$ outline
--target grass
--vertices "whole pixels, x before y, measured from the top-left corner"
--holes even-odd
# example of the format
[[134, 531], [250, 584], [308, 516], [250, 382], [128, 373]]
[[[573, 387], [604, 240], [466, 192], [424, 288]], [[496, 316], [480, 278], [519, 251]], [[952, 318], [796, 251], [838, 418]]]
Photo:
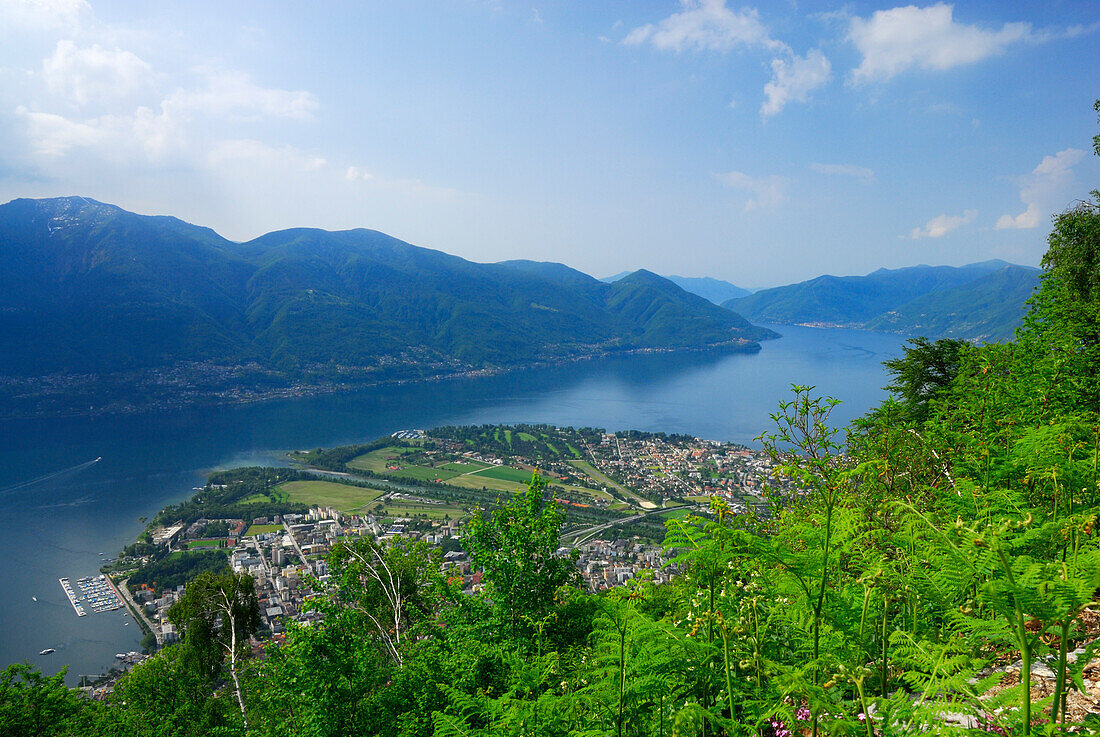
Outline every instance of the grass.
[[198, 540], [196, 541], [192, 541], [187, 544], [188, 549], [197, 548], [216, 548], [220, 547], [223, 541], [219, 540]]
[[438, 468], [461, 473], [466, 473], [490, 467], [490, 464], [477, 461], [466, 461], [460, 462], [446, 463]]
[[572, 460], [568, 463], [583, 472], [599, 484], [614, 488], [624, 494], [628, 494], [632, 495], [632, 492], [601, 472], [587, 461], [581, 460]]
[[395, 479], [402, 479], [400, 478], [427, 481], [446, 481], [459, 475], [463, 472], [447, 470], [442, 466], [437, 468], [415, 465], [405, 467], [398, 471], [392, 471], [388, 470], [384, 471], [386, 475]]
[[268, 495], [261, 493], [257, 493], [240, 500], [240, 503], [244, 504], [265, 503], [272, 501]]
[[[467, 513], [460, 507], [449, 505], [420, 504], [415, 502], [403, 501], [387, 501], [383, 504], [377, 504], [369, 511], [377, 513], [387, 517], [414, 517], [418, 515], [423, 515], [430, 519], [436, 519], [441, 520], [445, 518], [456, 519], [466, 517]], [[380, 511], [384, 508], [384, 512]]]
[[283, 524], [276, 524], [264, 525], [252, 524], [246, 531], [244, 536], [247, 537], [268, 533], [283, 531]]
[[530, 480], [532, 476], [531, 472], [512, 468], [504, 466], [492, 466], [471, 475], [479, 477], [485, 477], [520, 483], [525, 483]]
[[518, 437], [523, 440], [529, 442], [534, 442], [538, 439], [533, 435], [522, 431], [517, 433]]
[[[526, 488], [526, 482], [530, 479], [530, 475], [526, 476], [522, 482], [490, 477], [484, 473], [473, 473], [454, 478], [446, 483], [452, 486], [479, 490], [483, 488], [494, 491], [509, 492], [516, 492]], [[562, 488], [572, 493], [589, 497], [594, 500], [599, 499], [611, 501], [612, 497], [604, 492], [583, 487], [561, 483], [553, 479], [548, 479], [551, 485]]]
[[366, 470], [378, 473], [388, 473], [387, 465], [401, 465], [400, 456], [405, 455], [414, 449], [404, 448], [393, 446], [388, 446], [356, 457], [346, 464], [349, 469]]
[[372, 503], [382, 495], [381, 491], [328, 481], [316, 480], [293, 481], [282, 484], [277, 488], [286, 493], [291, 501], [325, 507], [330, 506], [343, 512], [353, 513]]
[[692, 510], [688, 509], [675, 509], [662, 514], [657, 516], [662, 517], [666, 519], [678, 518], [683, 517], [687, 515], [692, 514]]
[[[369, 471], [396, 479], [407, 479], [425, 481], [446, 480], [474, 469], [468, 468], [450, 468], [456, 464], [445, 464], [436, 468], [420, 465], [408, 465], [400, 456], [408, 454], [412, 449], [389, 446], [357, 457], [346, 464], [349, 469]], [[391, 465], [402, 466], [401, 470], [396, 471], [389, 469]]]

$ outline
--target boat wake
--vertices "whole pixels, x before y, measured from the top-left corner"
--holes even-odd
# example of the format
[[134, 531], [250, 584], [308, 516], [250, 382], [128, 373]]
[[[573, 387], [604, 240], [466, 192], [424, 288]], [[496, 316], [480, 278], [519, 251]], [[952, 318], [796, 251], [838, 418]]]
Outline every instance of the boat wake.
[[94, 465], [100, 461], [101, 457], [95, 459], [34, 478], [12, 485], [0, 487], [0, 496], [13, 492], [29, 488], [45, 482], [65, 476], [77, 473]]

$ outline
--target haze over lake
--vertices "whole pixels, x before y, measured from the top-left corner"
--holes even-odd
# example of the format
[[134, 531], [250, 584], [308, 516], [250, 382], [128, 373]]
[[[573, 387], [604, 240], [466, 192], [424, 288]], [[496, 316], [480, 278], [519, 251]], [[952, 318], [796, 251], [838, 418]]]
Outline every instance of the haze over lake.
[[[130, 416], [21, 420], [0, 423], [0, 469], [0, 551], [7, 573], [0, 580], [0, 663], [28, 660], [50, 674], [69, 664], [70, 684], [83, 673], [100, 673], [112, 664], [114, 653], [138, 648], [141, 629], [120, 611], [77, 618], [56, 579], [97, 574], [102, 552], [112, 557], [143, 529], [139, 517], [151, 517], [165, 505], [189, 496], [212, 468], [282, 463], [282, 451], [364, 441], [405, 428], [427, 428], [447, 424], [514, 423], [524, 422], [674, 432], [753, 445], [792, 383], [808, 384], [843, 401], [833, 416], [842, 425], [881, 400], [886, 379], [881, 363], [900, 354], [903, 337], [859, 331], [771, 326], [785, 337], [764, 343], [760, 354], [653, 354], [592, 361], [484, 378], [381, 387], [354, 393], [250, 405], [204, 408]], [[55, 654], [39, 656], [44, 648], [56, 648]]]

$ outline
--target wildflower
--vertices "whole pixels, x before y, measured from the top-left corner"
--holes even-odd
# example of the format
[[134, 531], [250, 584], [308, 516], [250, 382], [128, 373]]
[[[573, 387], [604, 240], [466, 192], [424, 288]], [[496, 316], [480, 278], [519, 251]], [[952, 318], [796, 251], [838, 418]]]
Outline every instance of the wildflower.
[[804, 707], [800, 707], [795, 714], [796, 718], [800, 721], [806, 721], [811, 718], [811, 714], [809, 710]]
[[776, 737], [792, 737], [792, 734], [790, 730], [786, 728], [785, 724], [779, 720], [771, 720], [770, 723]]

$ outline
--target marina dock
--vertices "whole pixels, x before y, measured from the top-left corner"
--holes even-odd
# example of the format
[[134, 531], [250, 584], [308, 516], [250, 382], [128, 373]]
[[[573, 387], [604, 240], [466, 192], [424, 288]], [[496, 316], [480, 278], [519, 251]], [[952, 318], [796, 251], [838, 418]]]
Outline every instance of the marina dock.
[[118, 593], [106, 576], [101, 574], [97, 576], [88, 576], [78, 579], [76, 589], [70, 582], [70, 578], [60, 578], [59, 580], [71, 604], [79, 617], [83, 617], [87, 615], [86, 607], [97, 613], [108, 611], [114, 611], [122, 607], [122, 602]]
[[72, 587], [68, 578], [59, 578], [60, 583], [75, 611], [78, 617], [84, 617], [87, 613], [78, 601], [78, 598]]
[[122, 607], [122, 603], [114, 588], [103, 574], [96, 576], [88, 576], [77, 580], [83, 600], [94, 612], [113, 611]]

